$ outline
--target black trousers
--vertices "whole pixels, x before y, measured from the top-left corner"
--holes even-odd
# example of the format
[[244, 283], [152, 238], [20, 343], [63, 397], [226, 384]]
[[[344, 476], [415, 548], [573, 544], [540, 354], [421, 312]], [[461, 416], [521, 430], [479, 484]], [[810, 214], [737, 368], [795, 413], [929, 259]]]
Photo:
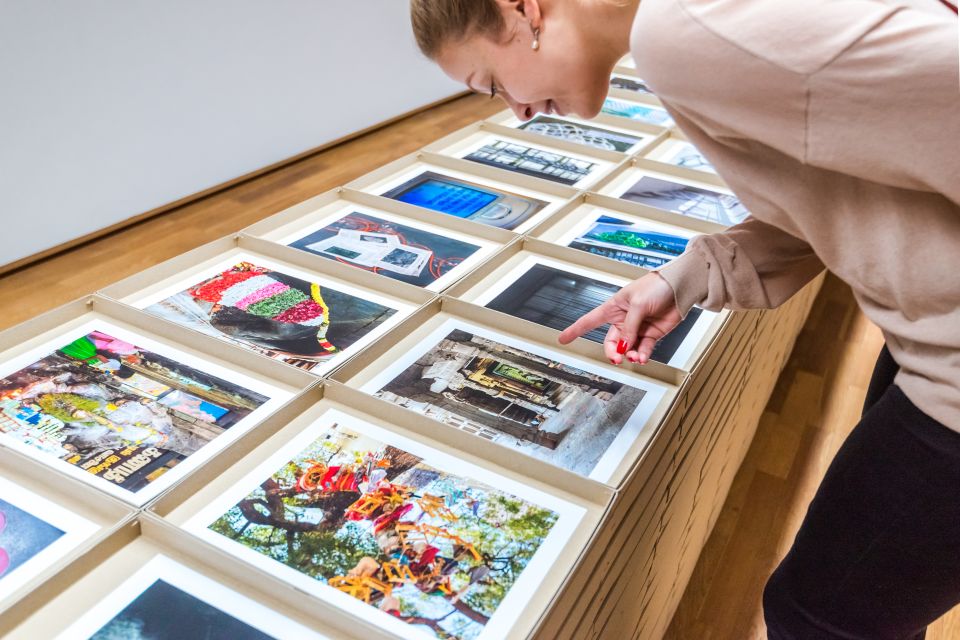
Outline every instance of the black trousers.
[[924, 638], [926, 626], [960, 602], [960, 435], [921, 412], [892, 381], [898, 367], [884, 346], [875, 369], [861, 420], [834, 458], [813, 500], [790, 550], [770, 578], [762, 596], [769, 640], [918, 640]]

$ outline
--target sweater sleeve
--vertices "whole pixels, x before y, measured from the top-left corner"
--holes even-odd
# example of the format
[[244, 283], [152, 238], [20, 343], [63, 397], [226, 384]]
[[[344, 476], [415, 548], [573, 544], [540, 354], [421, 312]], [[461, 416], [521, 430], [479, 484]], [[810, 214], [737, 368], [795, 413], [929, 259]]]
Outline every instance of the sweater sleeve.
[[683, 255], [656, 270], [674, 289], [679, 311], [685, 316], [694, 304], [709, 310], [718, 310], [725, 307], [735, 309], [772, 308], [779, 306], [822, 271], [824, 267], [809, 245], [789, 234], [763, 222], [751, 218], [721, 233], [698, 236], [693, 239]]
[[960, 204], [960, 42], [957, 17], [945, 8], [930, 12], [904, 6], [865, 33], [828, 63], [808, 76], [807, 144], [805, 161], [812, 165], [892, 186], [942, 194], [956, 204]]

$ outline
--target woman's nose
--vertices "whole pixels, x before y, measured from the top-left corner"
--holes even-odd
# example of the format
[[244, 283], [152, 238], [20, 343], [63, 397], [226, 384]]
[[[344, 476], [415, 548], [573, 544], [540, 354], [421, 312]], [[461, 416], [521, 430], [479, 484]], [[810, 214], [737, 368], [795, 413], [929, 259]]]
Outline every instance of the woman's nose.
[[529, 120], [535, 116], [537, 112], [531, 105], [523, 103], [518, 103], [511, 106], [515, 114], [519, 119], [524, 121]]
[[501, 92], [501, 96], [515, 114], [517, 118], [523, 121], [529, 120], [536, 115], [537, 111], [531, 104], [520, 102]]

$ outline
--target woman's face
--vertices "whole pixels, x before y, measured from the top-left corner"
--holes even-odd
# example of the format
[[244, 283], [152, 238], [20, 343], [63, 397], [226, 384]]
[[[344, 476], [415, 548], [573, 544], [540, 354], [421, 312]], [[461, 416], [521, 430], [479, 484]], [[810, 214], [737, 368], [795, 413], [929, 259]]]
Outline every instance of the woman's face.
[[[598, 114], [607, 93], [610, 74], [619, 56], [600, 46], [591, 46], [590, 38], [582, 16], [576, 16], [576, 3], [550, 2], [550, 13], [545, 16], [540, 13], [544, 3], [533, 0], [518, 1], [500, 0], [506, 28], [498, 38], [481, 35], [473, 35], [443, 48], [437, 58], [438, 63], [447, 75], [479, 93], [496, 95], [504, 99], [521, 120], [528, 120], [538, 113], [565, 115], [575, 114], [590, 119]], [[540, 28], [540, 46], [536, 51], [532, 47], [535, 25]]]

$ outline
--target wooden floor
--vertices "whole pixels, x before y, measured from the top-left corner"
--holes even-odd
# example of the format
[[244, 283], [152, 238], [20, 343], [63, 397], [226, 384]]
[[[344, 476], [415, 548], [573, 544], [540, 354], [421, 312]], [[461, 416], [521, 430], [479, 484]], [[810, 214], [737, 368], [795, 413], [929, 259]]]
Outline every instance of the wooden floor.
[[[754, 440], [665, 637], [669, 640], [755, 640], [765, 638], [761, 604], [762, 586], [789, 547], [821, 479], [836, 452], [857, 421], [875, 360], [884, 342], [878, 328], [861, 315], [847, 286], [834, 277], [828, 277], [765, 411]], [[929, 627], [926, 640], [955, 640], [960, 637], [960, 607]]]
[[[878, 331], [857, 311], [848, 290], [836, 280], [828, 280], [766, 411], [752, 447], [738, 476], [667, 635], [672, 640], [738, 640], [764, 637], [759, 600], [764, 581], [790, 543], [807, 504], [835, 451], [856, 421], [874, 359], [882, 341]], [[200, 245], [236, 231], [289, 206], [347, 182], [463, 126], [503, 109], [502, 103], [470, 95], [435, 108], [119, 232], [0, 277], [0, 329], [11, 326]], [[932, 627], [927, 640], [960, 639], [960, 612], [955, 611]]]

